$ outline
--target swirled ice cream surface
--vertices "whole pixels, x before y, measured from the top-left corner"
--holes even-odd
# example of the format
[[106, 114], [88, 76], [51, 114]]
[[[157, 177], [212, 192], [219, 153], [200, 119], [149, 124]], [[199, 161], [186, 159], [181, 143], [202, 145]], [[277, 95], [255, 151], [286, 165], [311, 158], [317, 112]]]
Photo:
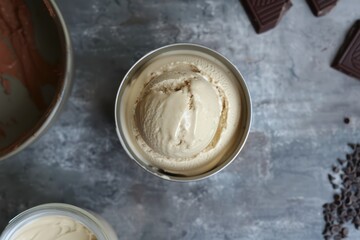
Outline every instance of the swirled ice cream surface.
[[240, 113], [241, 109], [239, 88], [238, 81], [230, 70], [218, 60], [206, 54], [195, 51], [174, 51], [156, 57], [146, 64], [134, 75], [126, 89], [121, 100], [121, 119], [125, 125], [123, 130], [133, 150], [139, 158], [153, 166], [157, 167], [169, 172], [190, 175], [202, 173], [214, 167], [231, 148], [239, 130]]
[[10, 240], [96, 240], [95, 235], [91, 232], [83, 225], [75, 220], [71, 218], [63, 216], [45, 216], [34, 220], [25, 225], [18, 230]]

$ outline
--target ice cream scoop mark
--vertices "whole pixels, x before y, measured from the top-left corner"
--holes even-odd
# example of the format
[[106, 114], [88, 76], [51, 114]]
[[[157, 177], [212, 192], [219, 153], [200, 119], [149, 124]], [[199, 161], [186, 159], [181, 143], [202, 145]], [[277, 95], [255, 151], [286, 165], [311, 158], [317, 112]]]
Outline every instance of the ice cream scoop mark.
[[217, 87], [215, 88], [217, 89], [222, 102], [221, 101], [222, 106], [219, 124], [218, 123], [218, 127], [212, 140], [208, 146], [202, 151], [205, 152], [206, 152], [216, 147], [216, 146], [220, 140], [222, 132], [227, 128], [228, 108], [228, 102], [222, 89], [221, 89]]
[[177, 92], [184, 89], [185, 88], [190, 85], [190, 81], [188, 80], [186, 80], [181, 83], [174, 86], [170, 85], [163, 85], [159, 86], [156, 84], [150, 88], [150, 89], [143, 94], [141, 95], [145, 95], [151, 92], [158, 92], [156, 91], [162, 92], [166, 94], [174, 92]]
[[189, 110], [195, 110], [194, 96], [192, 92], [190, 84], [188, 85], [187, 86], [188, 93], [189, 95], [189, 102], [188, 104]]
[[196, 66], [192, 65], [190, 65], [191, 71], [195, 73], [200, 73], [201, 72]]

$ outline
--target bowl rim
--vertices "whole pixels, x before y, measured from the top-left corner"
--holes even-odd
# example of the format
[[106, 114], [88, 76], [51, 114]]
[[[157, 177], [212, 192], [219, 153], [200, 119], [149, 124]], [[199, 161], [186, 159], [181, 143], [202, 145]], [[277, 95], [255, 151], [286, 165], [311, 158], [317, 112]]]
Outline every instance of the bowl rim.
[[28, 135], [24, 137], [24, 140], [20, 140], [19, 144], [12, 147], [8, 147], [3, 155], [0, 155], [0, 161], [8, 158], [18, 153], [36, 141], [40, 136], [46, 132], [54, 121], [58, 116], [62, 109], [65, 104], [66, 100], [70, 94], [72, 87], [72, 79], [74, 70], [73, 66], [74, 66], [73, 52], [71, 40], [69, 32], [64, 19], [59, 8], [54, 0], [50, 0], [46, 1], [50, 4], [51, 10], [51, 14], [55, 14], [56, 22], [60, 31], [58, 32], [62, 35], [65, 51], [65, 63], [63, 83], [60, 87], [60, 92], [55, 96], [57, 101], [53, 101], [49, 108], [48, 112], [39, 119], [34, 128], [30, 130]]
[[[190, 182], [205, 179], [216, 174], [225, 168], [235, 160], [243, 148], [249, 135], [252, 121], [252, 104], [249, 89], [244, 78], [238, 68], [227, 58], [218, 52], [202, 45], [191, 43], [176, 43], [164, 46], [151, 51], [146, 54], [135, 63], [131, 67], [122, 80], [117, 92], [115, 103], [115, 121], [116, 131], [122, 146], [128, 156], [138, 164], [142, 168], [148, 172], [162, 179], [177, 182]], [[120, 114], [121, 114], [120, 107], [120, 102], [125, 88], [127, 84], [131, 79], [134, 73], [149, 60], [167, 51], [177, 50], [178, 49], [194, 49], [204, 53], [208, 54], [223, 63], [234, 75], [238, 81], [243, 91], [247, 113], [245, 119], [246, 122], [243, 134], [240, 143], [228, 159], [223, 161], [220, 165], [217, 165], [207, 172], [192, 176], [174, 176], [174, 175], [156, 171], [154, 167], [147, 165], [142, 161], [132, 152], [131, 148], [127, 143], [126, 137], [123, 133], [121, 125]]]

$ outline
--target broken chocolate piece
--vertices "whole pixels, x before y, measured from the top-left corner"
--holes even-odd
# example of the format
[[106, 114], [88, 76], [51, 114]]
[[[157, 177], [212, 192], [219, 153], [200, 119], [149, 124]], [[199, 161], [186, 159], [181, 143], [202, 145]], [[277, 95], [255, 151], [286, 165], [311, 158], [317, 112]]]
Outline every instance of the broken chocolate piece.
[[291, 0], [241, 0], [241, 1], [248, 16], [257, 33], [262, 33], [271, 29], [275, 27], [289, 8], [292, 6]]
[[335, 59], [332, 65], [332, 67], [338, 70], [356, 78], [360, 79], [360, 20], [357, 20], [350, 30], [346, 38]]
[[336, 5], [338, 0], [307, 0], [309, 7], [310, 5], [311, 10], [315, 16], [323, 16], [330, 12], [332, 9]]

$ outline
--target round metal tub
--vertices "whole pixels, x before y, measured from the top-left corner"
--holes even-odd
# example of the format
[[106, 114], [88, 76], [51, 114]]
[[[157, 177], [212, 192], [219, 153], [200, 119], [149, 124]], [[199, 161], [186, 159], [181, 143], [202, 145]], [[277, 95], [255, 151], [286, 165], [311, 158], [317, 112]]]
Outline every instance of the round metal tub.
[[[124, 149], [129, 156], [145, 170], [161, 178], [168, 180], [184, 182], [203, 179], [219, 172], [232, 162], [240, 152], [246, 141], [250, 130], [251, 120], [251, 101], [249, 92], [245, 81], [238, 69], [226, 58], [213, 50], [199, 45], [179, 43], [163, 47], [150, 52], [133, 65], [124, 78], [118, 90], [115, 106], [115, 116], [116, 128], [119, 138]], [[193, 175], [173, 173], [153, 165], [137, 153], [132, 146], [136, 145], [129, 138], [129, 132], [128, 125], [124, 116], [132, 113], [126, 110], [122, 103], [127, 101], [123, 97], [128, 87], [135, 81], [134, 76], [138, 76], [144, 67], [153, 59], [164, 54], [168, 54], [173, 51], [181, 51], [184, 50], [194, 51], [208, 55], [221, 62], [236, 78], [241, 102], [241, 115], [239, 125], [239, 132], [237, 140], [232, 144], [231, 151], [227, 152], [222, 159], [213, 167], [209, 170]]]

